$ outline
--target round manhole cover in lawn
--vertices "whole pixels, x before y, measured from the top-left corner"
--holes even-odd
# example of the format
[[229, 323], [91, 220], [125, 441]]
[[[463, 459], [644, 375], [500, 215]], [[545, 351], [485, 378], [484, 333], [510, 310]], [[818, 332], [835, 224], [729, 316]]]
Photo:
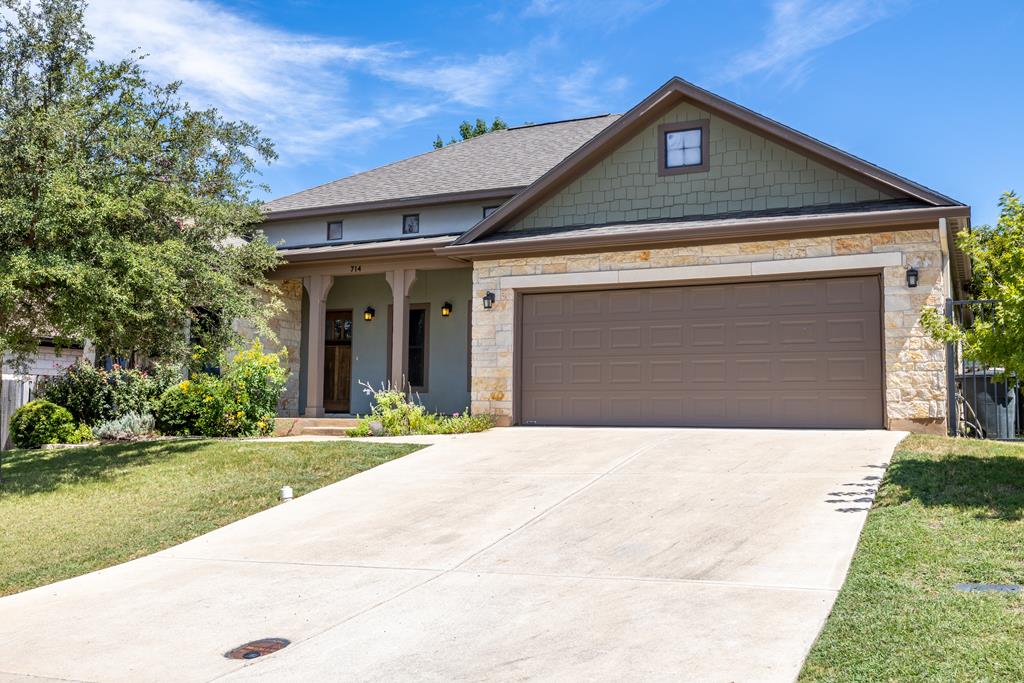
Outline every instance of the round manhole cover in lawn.
[[275, 652], [282, 649], [291, 643], [289, 640], [281, 638], [266, 638], [249, 642], [233, 649], [224, 654], [225, 657], [231, 659], [241, 659], [246, 660], [258, 658]]

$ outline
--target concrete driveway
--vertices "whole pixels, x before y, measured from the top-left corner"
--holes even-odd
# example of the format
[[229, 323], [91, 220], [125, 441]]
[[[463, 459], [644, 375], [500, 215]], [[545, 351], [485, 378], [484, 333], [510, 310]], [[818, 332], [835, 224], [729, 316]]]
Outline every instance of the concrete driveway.
[[[88, 681], [327, 680], [659, 680], [744, 681], [793, 679], [826, 617], [843, 580], [877, 482], [901, 433], [737, 430], [514, 428], [440, 439], [433, 446], [155, 555], [0, 600], [0, 680], [22, 680], [19, 675]], [[288, 638], [293, 644], [278, 653], [248, 662], [224, 659], [222, 652], [263, 636]]]

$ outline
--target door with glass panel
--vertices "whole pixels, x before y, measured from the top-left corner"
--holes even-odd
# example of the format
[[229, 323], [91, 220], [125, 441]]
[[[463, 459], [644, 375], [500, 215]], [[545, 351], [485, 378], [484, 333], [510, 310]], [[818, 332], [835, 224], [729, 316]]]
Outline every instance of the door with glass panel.
[[324, 376], [324, 410], [329, 413], [348, 413], [351, 409], [351, 390], [352, 310], [328, 311], [326, 317]]

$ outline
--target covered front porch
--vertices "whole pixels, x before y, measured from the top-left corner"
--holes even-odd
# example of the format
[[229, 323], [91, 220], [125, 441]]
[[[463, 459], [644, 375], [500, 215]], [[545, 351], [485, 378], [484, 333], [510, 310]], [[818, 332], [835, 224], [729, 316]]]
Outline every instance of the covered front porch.
[[470, 404], [470, 343], [472, 272], [470, 265], [429, 254], [403, 258], [386, 258], [345, 254], [343, 258], [309, 260], [290, 255], [287, 264], [275, 271], [275, 279], [281, 280], [286, 309], [274, 329], [288, 350], [293, 374], [280, 409], [281, 416], [309, 418], [366, 414], [370, 409], [370, 397], [364, 390], [365, 383], [377, 388], [385, 384], [411, 389], [428, 409], [440, 412], [464, 411]]

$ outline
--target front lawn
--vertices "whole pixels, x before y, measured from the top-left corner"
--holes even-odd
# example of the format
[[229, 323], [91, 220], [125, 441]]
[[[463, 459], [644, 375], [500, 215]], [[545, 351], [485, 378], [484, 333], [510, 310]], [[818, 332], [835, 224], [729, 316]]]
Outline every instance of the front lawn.
[[913, 435], [899, 444], [870, 513], [847, 579], [824, 630], [812, 650], [801, 675], [801, 681], [1024, 681], [1024, 593], [966, 593], [954, 590], [954, 584], [969, 582], [1023, 584], [1024, 574], [1024, 445]]
[[291, 485], [296, 497], [416, 450], [420, 446], [353, 442], [283, 442], [176, 440], [58, 450], [20, 451], [2, 453], [0, 496], [0, 595], [14, 593], [143, 556], [187, 540], [277, 504], [281, 485]]

